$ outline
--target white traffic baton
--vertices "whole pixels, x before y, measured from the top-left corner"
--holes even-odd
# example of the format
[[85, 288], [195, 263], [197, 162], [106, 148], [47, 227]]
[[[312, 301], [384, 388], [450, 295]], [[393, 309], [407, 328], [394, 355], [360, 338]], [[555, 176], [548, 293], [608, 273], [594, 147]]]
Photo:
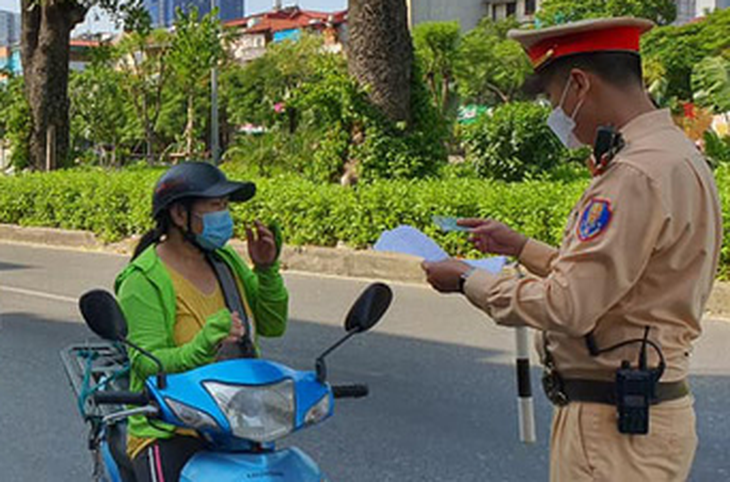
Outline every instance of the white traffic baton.
[[536, 442], [536, 431], [530, 372], [529, 337], [528, 328], [523, 326], [515, 328], [516, 340], [516, 361], [518, 397], [518, 418], [520, 442], [527, 444], [531, 444]]

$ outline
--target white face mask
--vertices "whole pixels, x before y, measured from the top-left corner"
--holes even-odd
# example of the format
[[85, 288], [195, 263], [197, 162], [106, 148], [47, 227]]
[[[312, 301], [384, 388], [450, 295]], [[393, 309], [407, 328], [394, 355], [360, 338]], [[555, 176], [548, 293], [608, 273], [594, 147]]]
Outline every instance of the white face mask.
[[585, 145], [576, 136], [574, 132], [576, 125], [575, 118], [579, 110], [582, 106], [583, 100], [580, 101], [574, 110], [572, 115], [568, 116], [564, 111], [562, 106], [573, 79], [569, 79], [565, 87], [558, 107], [553, 110], [547, 120], [547, 124], [552, 131], [559, 139], [564, 146], [569, 149], [576, 149]]

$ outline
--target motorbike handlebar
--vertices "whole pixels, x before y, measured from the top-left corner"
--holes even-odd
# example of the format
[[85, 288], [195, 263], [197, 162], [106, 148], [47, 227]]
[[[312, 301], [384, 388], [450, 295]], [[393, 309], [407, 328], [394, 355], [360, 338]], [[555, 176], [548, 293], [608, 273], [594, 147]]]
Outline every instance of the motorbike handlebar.
[[149, 397], [146, 393], [142, 392], [118, 391], [112, 391], [108, 392], [98, 392], [93, 395], [93, 399], [96, 404], [127, 405], [133, 405], [142, 406], [147, 405], [150, 401]]
[[366, 397], [369, 393], [369, 389], [367, 385], [361, 384], [355, 384], [353, 385], [347, 385], [333, 386], [332, 389], [333, 395], [335, 399], [344, 398], [359, 398]]

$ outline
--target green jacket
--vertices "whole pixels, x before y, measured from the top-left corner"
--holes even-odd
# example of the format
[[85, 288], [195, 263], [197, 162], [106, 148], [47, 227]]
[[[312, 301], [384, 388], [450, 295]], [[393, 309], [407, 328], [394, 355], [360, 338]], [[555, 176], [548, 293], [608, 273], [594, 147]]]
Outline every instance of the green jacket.
[[[118, 275], [115, 285], [115, 291], [128, 325], [128, 339], [159, 358], [168, 374], [187, 371], [214, 362], [218, 343], [227, 337], [231, 324], [230, 312], [224, 309], [208, 318], [205, 325], [192, 341], [177, 347], [172, 339], [176, 317], [176, 296], [171, 278], [153, 245], [144, 251]], [[217, 252], [241, 281], [256, 324], [256, 335], [271, 337], [281, 336], [286, 330], [288, 311], [288, 294], [279, 271], [278, 262], [270, 268], [251, 270], [232, 248], [225, 247]], [[130, 380], [130, 391], [141, 391], [147, 378], [157, 373], [156, 363], [130, 348], [131, 375]], [[129, 432], [132, 436], [152, 438], [169, 438], [173, 435], [174, 427], [154, 421], [154, 428], [144, 416], [130, 417]]]

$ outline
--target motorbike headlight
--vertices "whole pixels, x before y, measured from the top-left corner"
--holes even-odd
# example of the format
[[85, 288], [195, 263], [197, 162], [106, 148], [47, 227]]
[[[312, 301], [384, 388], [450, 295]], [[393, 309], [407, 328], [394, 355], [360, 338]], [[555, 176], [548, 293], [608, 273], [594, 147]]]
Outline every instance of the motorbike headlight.
[[206, 428], [211, 428], [220, 430], [219, 426], [211, 416], [201, 411], [182, 403], [169, 398], [165, 398], [166, 403], [177, 418], [189, 427], [198, 430]]
[[207, 389], [227, 418], [235, 436], [261, 443], [274, 441], [291, 432], [294, 427], [295, 404], [294, 397], [294, 382], [289, 379], [275, 384], [264, 386], [252, 386], [230, 385], [214, 382], [203, 382], [203, 386]]
[[329, 415], [331, 406], [330, 397], [328, 392], [313, 406], [309, 409], [305, 416], [305, 424], [309, 425], [317, 423], [321, 421]]

